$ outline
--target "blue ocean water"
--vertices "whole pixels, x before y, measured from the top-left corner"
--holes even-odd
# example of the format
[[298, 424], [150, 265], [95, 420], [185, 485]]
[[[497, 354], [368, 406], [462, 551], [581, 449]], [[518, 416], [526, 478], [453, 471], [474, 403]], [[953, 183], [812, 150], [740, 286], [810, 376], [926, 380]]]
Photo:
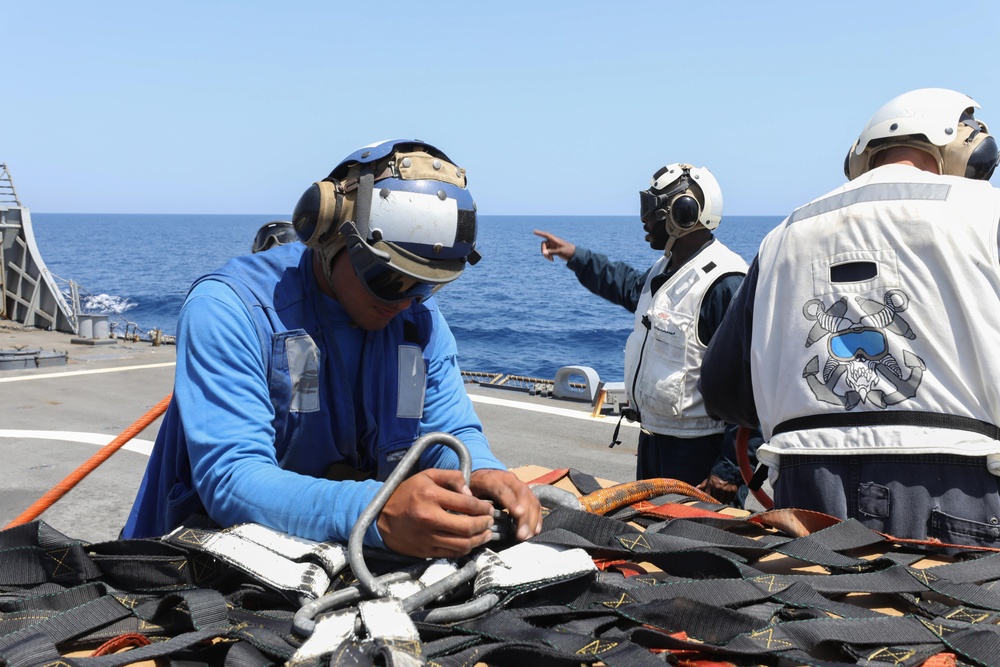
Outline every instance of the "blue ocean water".
[[[644, 243], [641, 225], [635, 216], [481, 216], [478, 245], [483, 258], [457, 281], [438, 292], [437, 299], [457, 339], [461, 366], [466, 370], [552, 378], [561, 366], [582, 365], [593, 367], [604, 381], [622, 380], [624, 344], [632, 327], [632, 314], [586, 291], [561, 259], [550, 263], [540, 255], [540, 239], [531, 232], [540, 228], [645, 271], [659, 256]], [[32, 214], [34, 234], [43, 259], [54, 276], [80, 284], [85, 312], [107, 312], [119, 332], [128, 320], [142, 332], [157, 328], [168, 334], [175, 333], [177, 316], [189, 285], [199, 276], [223, 264], [229, 257], [249, 252], [252, 239], [260, 225], [281, 216], [251, 215]], [[748, 217], [726, 216], [716, 234], [720, 239], [749, 262], [765, 234], [782, 220], [777, 216]]]

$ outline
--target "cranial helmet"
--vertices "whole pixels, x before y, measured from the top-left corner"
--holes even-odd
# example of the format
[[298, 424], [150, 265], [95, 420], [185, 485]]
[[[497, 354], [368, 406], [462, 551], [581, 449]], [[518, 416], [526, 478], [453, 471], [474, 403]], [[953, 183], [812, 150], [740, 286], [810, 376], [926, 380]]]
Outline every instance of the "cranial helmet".
[[321, 253], [325, 272], [329, 281], [333, 258], [342, 250], [347, 249], [355, 272], [373, 295], [385, 302], [396, 302], [411, 298], [421, 300], [460, 275], [467, 263], [474, 264], [481, 258], [476, 250], [476, 206], [466, 187], [465, 170], [458, 167], [440, 150], [419, 140], [391, 140], [369, 145], [351, 154], [335, 167], [326, 178], [312, 185], [301, 197], [293, 212], [293, 224], [302, 242]]
[[722, 217], [723, 199], [721, 189], [716, 179], [708, 169], [683, 163], [673, 163], [660, 169], [651, 177], [649, 189], [640, 191], [640, 216], [653, 238], [650, 242], [654, 249], [669, 249], [674, 240], [700, 228], [712, 230], [718, 227]]
[[892, 146], [907, 146], [917, 148], [933, 156], [938, 163], [939, 173], [979, 180], [989, 180], [1000, 158], [996, 140], [989, 134], [986, 124], [974, 118], [974, 110], [980, 108], [979, 104], [967, 96], [951, 90], [938, 88], [926, 88], [905, 93], [889, 101], [873, 115], [845, 159], [844, 172], [851, 181], [872, 168], [875, 155]]

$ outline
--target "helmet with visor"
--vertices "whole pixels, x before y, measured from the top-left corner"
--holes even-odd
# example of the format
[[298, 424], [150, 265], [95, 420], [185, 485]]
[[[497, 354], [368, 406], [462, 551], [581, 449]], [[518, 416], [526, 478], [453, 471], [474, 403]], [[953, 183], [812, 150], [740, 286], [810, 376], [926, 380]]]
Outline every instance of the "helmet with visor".
[[419, 140], [391, 140], [366, 146], [348, 156], [323, 180], [313, 184], [300, 198], [293, 215], [293, 223], [300, 239], [321, 254], [328, 281], [334, 257], [346, 248], [355, 273], [371, 294], [384, 303], [426, 299], [442, 286], [458, 278], [467, 264], [474, 264], [481, 258], [475, 248], [477, 227], [475, 203], [466, 187], [465, 170], [458, 167], [440, 150]]

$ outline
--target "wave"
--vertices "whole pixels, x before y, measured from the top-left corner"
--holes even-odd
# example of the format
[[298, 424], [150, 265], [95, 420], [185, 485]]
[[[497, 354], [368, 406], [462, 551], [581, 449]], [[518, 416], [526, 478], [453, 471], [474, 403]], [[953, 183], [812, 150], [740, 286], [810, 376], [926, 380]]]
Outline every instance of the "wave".
[[135, 308], [138, 304], [126, 297], [103, 294], [96, 295], [87, 295], [81, 298], [81, 308], [85, 313], [92, 314], [115, 314], [119, 315]]

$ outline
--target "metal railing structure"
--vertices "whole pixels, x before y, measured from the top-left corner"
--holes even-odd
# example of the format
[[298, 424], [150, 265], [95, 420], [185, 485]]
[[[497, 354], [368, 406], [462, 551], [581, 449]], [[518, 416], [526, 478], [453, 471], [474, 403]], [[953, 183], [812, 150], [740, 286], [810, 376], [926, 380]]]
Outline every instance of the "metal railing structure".
[[6, 163], [0, 163], [0, 278], [3, 297], [0, 307], [0, 317], [28, 326], [74, 334], [78, 331], [77, 319], [51, 274], [45, 265], [35, 241], [28, 208], [21, 206]]

